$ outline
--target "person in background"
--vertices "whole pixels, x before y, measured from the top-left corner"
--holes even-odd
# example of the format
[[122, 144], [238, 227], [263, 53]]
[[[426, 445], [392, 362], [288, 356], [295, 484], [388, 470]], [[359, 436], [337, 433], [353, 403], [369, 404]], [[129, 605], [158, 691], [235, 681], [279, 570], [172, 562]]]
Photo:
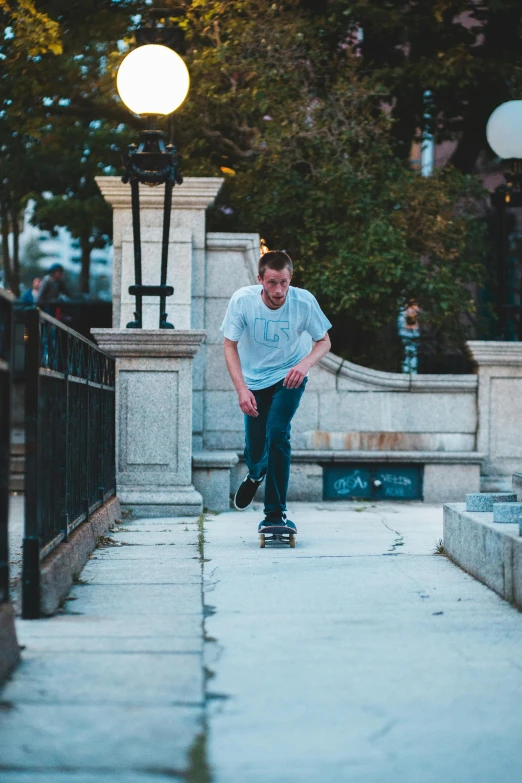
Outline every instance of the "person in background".
[[60, 319], [60, 308], [57, 306], [61, 298], [70, 298], [68, 290], [64, 280], [64, 269], [61, 264], [57, 263], [51, 266], [48, 273], [42, 280], [36, 301], [37, 306], [50, 315]]
[[28, 305], [32, 305], [36, 303], [38, 297], [38, 293], [42, 282], [41, 278], [35, 277], [32, 282], [32, 286], [25, 291], [21, 298], [21, 302]]

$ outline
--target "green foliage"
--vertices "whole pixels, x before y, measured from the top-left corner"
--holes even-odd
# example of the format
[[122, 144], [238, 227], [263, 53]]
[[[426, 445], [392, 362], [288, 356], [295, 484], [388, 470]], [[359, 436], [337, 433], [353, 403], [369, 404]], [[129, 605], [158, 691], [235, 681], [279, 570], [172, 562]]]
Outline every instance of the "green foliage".
[[[81, 245], [80, 290], [86, 294], [89, 290], [90, 252], [95, 247], [103, 247], [111, 240], [111, 210], [99, 193], [93, 177], [97, 174], [115, 173], [120, 168], [122, 150], [129, 142], [125, 123], [130, 117], [115, 98], [114, 75], [109, 65], [117, 42], [125, 37], [131, 24], [130, 16], [142, 7], [139, 2], [118, 3], [111, 0], [51, 0], [40, 2], [36, 12], [30, 0], [22, 0], [18, 3], [1, 0], [0, 14], [11, 26], [0, 47], [4, 67], [0, 75], [0, 143], [3, 155], [0, 160], [0, 207], [3, 235], [13, 226], [29, 197], [36, 199], [35, 224], [52, 231], [59, 225], [68, 228]], [[19, 273], [16, 252], [11, 260], [4, 251], [7, 282], [17, 293]]]
[[[461, 342], [474, 311], [470, 285], [481, 280], [483, 245], [482, 192], [478, 181], [468, 175], [483, 145], [487, 113], [522, 85], [517, 36], [522, 10], [518, 0], [477, 3], [472, 0], [430, 0], [426, 2], [347, 0], [289, 0], [272, 4], [259, 0], [181, 0], [170, 4], [186, 35], [191, 91], [175, 118], [176, 140], [181, 150], [185, 175], [225, 175], [225, 185], [208, 222], [212, 230], [259, 231], [271, 247], [285, 247], [298, 263], [297, 281], [315, 292], [340, 329], [358, 333], [349, 357], [376, 364], [377, 336], [393, 332], [399, 309], [413, 302], [421, 308], [421, 324], [441, 345]], [[109, 214], [93, 183], [96, 173], [117, 173], [122, 150], [139, 127], [115, 95], [115, 72], [127, 45], [132, 45], [132, 17], [147, 7], [141, 0], [41, 0], [37, 13], [59, 23], [58, 29], [43, 22], [22, 51], [23, 30], [0, 43], [6, 66], [1, 78], [0, 139], [7, 153], [0, 162], [1, 202], [11, 214], [31, 194], [37, 194], [36, 222], [43, 227], [67, 226], [84, 246], [84, 291], [90, 250], [109, 239]], [[461, 138], [454, 156], [455, 166], [426, 179], [409, 167], [410, 143], [425, 127], [440, 139]], [[0, 0], [4, 17], [23, 5]], [[430, 93], [431, 120], [425, 120], [427, 88]], [[401, 356], [392, 355], [387, 339], [389, 361], [396, 366]]]
[[32, 193], [35, 203], [33, 223], [42, 229], [54, 232], [58, 226], [66, 226], [74, 238], [79, 240], [81, 255], [80, 291], [85, 294], [89, 293], [89, 275], [91, 251], [95, 248], [105, 248], [112, 238], [112, 210], [100, 194], [94, 178], [102, 174], [114, 174], [118, 171], [122, 155], [131, 138], [125, 128], [113, 128], [110, 123], [98, 121], [87, 123], [78, 121], [71, 123], [61, 118], [39, 140], [40, 166], [46, 169], [46, 193]]
[[46, 53], [57, 55], [61, 54], [63, 50], [61, 44], [58, 23], [52, 19], [45, 13], [37, 10], [34, 3], [30, 0], [0, 0], [0, 12], [4, 17], [9, 29], [7, 40], [12, 41], [10, 49], [12, 59], [25, 58], [34, 58]]
[[[392, 98], [390, 103], [398, 152], [405, 158], [409, 157], [412, 139], [425, 130], [432, 132], [438, 141], [450, 139], [457, 142], [450, 161], [466, 174], [472, 172], [482, 151], [489, 155], [484, 129], [489, 115], [503, 101], [521, 97], [522, 81], [522, 50], [519, 43], [522, 30], [522, 5], [519, 0], [431, 0], [427, 2], [348, 0], [312, 0], [309, 4], [319, 20], [325, 18], [331, 44], [335, 46], [344, 35], [342, 19], [364, 32], [357, 48], [364, 69], [386, 87]], [[432, 119], [424, 117], [427, 108]], [[424, 94], [430, 90], [429, 103]]]
[[[392, 139], [393, 119], [383, 106], [389, 98], [380, 81], [366, 72], [359, 57], [348, 47], [331, 50], [329, 36], [320, 37], [297, 2], [270, 6], [261, 2], [221, 3], [193, 3], [187, 32], [191, 45], [189, 53], [193, 88], [178, 121], [187, 173], [207, 173], [212, 165], [224, 173], [226, 182], [210, 221], [213, 230], [260, 231], [270, 247], [285, 248], [297, 262], [300, 283], [310, 288], [341, 325], [348, 322], [371, 340], [395, 321], [400, 309], [414, 302], [420, 309], [422, 327], [439, 335], [439, 342], [458, 343], [466, 332], [465, 316], [475, 311], [468, 284], [481, 280], [483, 233], [478, 216], [483, 191], [478, 180], [450, 168], [424, 179], [397, 155]], [[362, 344], [352, 352], [351, 358], [376, 361]], [[194, 126], [202, 129], [198, 136], [193, 133]]]

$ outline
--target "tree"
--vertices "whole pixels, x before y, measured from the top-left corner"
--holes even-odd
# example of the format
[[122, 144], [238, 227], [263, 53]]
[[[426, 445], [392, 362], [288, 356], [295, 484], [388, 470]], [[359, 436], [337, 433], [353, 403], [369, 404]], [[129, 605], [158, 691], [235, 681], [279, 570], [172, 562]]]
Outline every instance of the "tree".
[[486, 141], [485, 130], [489, 115], [502, 102], [519, 97], [522, 84], [522, 4], [517, 0], [390, 0], [377, 3], [366, 0], [309, 0], [306, 4], [318, 20], [323, 20], [333, 47], [345, 36], [346, 24], [359, 33], [356, 48], [365, 71], [371, 72], [390, 94], [390, 110], [394, 123], [392, 133], [397, 143], [396, 149], [405, 158], [409, 157], [412, 140], [424, 130], [431, 132], [437, 141], [453, 140], [457, 143], [450, 162], [462, 172], [472, 173], [482, 153], [490, 154]]
[[[38, 141], [29, 136], [11, 129], [9, 121], [0, 117], [0, 145], [2, 154], [0, 158], [0, 209], [2, 232], [2, 253], [6, 286], [10, 288], [16, 296], [20, 293], [20, 258], [19, 237], [23, 210], [27, 200], [27, 194], [41, 184], [43, 171], [36, 164]], [[9, 248], [8, 237], [11, 232], [12, 238], [12, 254]]]
[[[4, 24], [4, 40], [0, 47], [4, 67], [2, 77], [3, 106], [0, 112], [0, 146], [2, 155], [0, 159], [0, 216], [2, 239], [2, 254], [5, 284], [18, 296], [20, 288], [19, 249], [19, 221], [29, 174], [26, 157], [26, 149], [30, 140], [17, 124], [11, 121], [11, 107], [13, 103], [14, 83], [24, 78], [28, 62], [34, 62], [46, 54], [59, 55], [62, 51], [57, 23], [46, 14], [36, 10], [31, 0], [20, 0], [16, 2], [0, 0], [0, 19]], [[13, 238], [13, 251], [11, 256], [8, 239], [10, 232]]]
[[62, 48], [58, 23], [46, 14], [37, 10], [32, 0], [0, 0], [0, 13], [3, 17], [4, 27], [4, 38], [12, 42], [9, 48], [11, 60], [34, 58], [49, 52], [55, 55], [62, 54]]
[[[398, 156], [393, 135], [395, 124], [385, 106], [391, 97], [375, 74], [369, 74], [348, 40], [351, 24], [344, 26], [344, 46], [332, 45], [334, 23], [325, 18], [324, 28], [296, 1], [271, 6], [254, 1], [223, 3], [194, 2], [186, 10], [189, 67], [192, 75], [191, 93], [176, 122], [187, 173], [208, 173], [211, 165], [225, 173], [226, 183], [210, 219], [213, 230], [260, 231], [270, 247], [286, 248], [298, 262], [299, 280], [311, 288], [341, 325], [350, 323], [367, 336], [367, 344], [356, 346], [350, 357], [383, 366], [383, 356], [370, 350], [378, 334], [396, 322], [399, 311], [414, 302], [421, 309], [423, 328], [438, 334], [441, 342], [457, 343], [466, 332], [466, 314], [471, 318], [475, 307], [468, 283], [480, 281], [482, 266], [482, 225], [477, 219], [482, 191], [479, 181], [451, 169], [426, 180]], [[398, 357], [391, 357], [388, 369], [396, 368]]]
[[[126, 36], [133, 13], [141, 8], [140, 3], [105, 0], [54, 0], [39, 3], [38, 12], [30, 0], [13, 1], [1, 0], [0, 14], [8, 26], [8, 32], [0, 46], [4, 67], [0, 77], [0, 140], [3, 156], [0, 162], [0, 211], [2, 219], [3, 254], [8, 280], [14, 292], [18, 293], [17, 227], [21, 210], [29, 197], [35, 197], [37, 207], [35, 218], [37, 224], [50, 228], [63, 224], [79, 240], [82, 247], [81, 289], [87, 293], [91, 249], [105, 244], [110, 238], [109, 209], [98, 192], [94, 180], [95, 173], [112, 172], [111, 166], [120, 165], [121, 143], [126, 144], [124, 121], [129, 119], [129, 114], [115, 98], [112, 72], [108, 64], [115, 51], [117, 42]], [[12, 229], [14, 242], [13, 260], [8, 257], [7, 235]]]
[[[208, 222], [213, 229], [261, 231], [270, 246], [286, 247], [298, 262], [299, 280], [313, 289], [343, 329], [354, 326], [370, 347], [376, 344], [376, 336], [395, 323], [398, 311], [413, 302], [421, 308], [422, 322], [441, 342], [462, 340], [474, 308], [469, 285], [479, 280], [482, 261], [481, 221], [477, 219], [482, 195], [477, 180], [451, 169], [426, 180], [410, 169], [408, 158], [412, 140], [427, 123], [425, 91], [430, 89], [432, 128], [440, 138], [457, 138], [472, 126], [469, 96], [481, 96], [475, 81], [483, 76], [490, 98], [507, 77], [508, 59], [494, 62], [493, 29], [516, 21], [516, 5], [508, 0], [488, 4], [463, 0], [369, 3], [365, 0], [290, 0], [272, 4], [259, 0], [189, 0], [172, 3], [172, 14], [185, 30], [192, 85], [186, 102], [175, 116], [176, 139], [183, 155], [186, 175], [225, 173], [226, 183]], [[86, 245], [105, 240], [104, 219], [91, 200], [96, 192], [87, 185], [98, 171], [115, 171], [126, 134], [138, 126], [115, 96], [115, 70], [131, 38], [132, 14], [145, 12], [147, 3], [104, 0], [48, 0], [39, 4], [39, 10], [58, 22], [63, 53], [57, 57], [45, 52], [25, 63], [15, 56], [1, 81], [5, 116], [13, 130], [31, 142], [37, 174], [32, 192], [52, 194], [53, 198], [37, 198], [37, 220], [48, 227], [67, 220]], [[360, 345], [349, 355], [382, 365], [382, 358]], [[482, 26], [478, 33], [462, 22], [464, 12]], [[518, 64], [502, 89], [512, 90]], [[472, 168], [456, 160], [462, 172]]]
[[88, 122], [77, 120], [72, 124], [64, 118], [57, 119], [49, 131], [41, 137], [39, 148], [39, 167], [46, 170], [43, 188], [33, 194], [35, 205], [32, 223], [53, 233], [62, 225], [69, 230], [73, 238], [78, 239], [81, 252], [81, 268], [79, 286], [81, 293], [89, 295], [90, 267], [92, 249], [105, 247], [110, 243], [112, 235], [112, 210], [98, 190], [95, 179], [98, 174], [115, 174], [130, 139], [125, 128], [111, 127], [109, 123], [100, 121]]

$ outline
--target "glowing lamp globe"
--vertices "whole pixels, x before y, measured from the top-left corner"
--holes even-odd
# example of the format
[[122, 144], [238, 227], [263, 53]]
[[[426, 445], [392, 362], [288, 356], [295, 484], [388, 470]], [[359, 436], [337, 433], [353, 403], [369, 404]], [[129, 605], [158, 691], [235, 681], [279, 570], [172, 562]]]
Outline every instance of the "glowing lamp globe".
[[502, 104], [493, 111], [487, 123], [486, 134], [488, 142], [493, 151], [501, 158], [517, 158], [522, 159], [522, 100], [513, 100]]
[[133, 113], [139, 115], [169, 115], [182, 104], [188, 92], [190, 80], [188, 69], [180, 56], [170, 48], [155, 44], [147, 44], [133, 50], [122, 61], [117, 74], [117, 89], [122, 100]]

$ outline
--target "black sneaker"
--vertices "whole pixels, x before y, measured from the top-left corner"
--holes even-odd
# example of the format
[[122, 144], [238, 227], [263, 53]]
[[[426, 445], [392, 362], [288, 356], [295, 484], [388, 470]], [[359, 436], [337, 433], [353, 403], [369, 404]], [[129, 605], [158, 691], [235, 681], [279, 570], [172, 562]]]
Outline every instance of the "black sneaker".
[[266, 515], [264, 520], [260, 523], [258, 528], [258, 532], [262, 532], [264, 528], [272, 526], [285, 526], [289, 528], [293, 532], [297, 533], [296, 525], [291, 520], [287, 519], [285, 512], [281, 513], [271, 513]]
[[253, 501], [257, 490], [264, 480], [264, 475], [259, 481], [252, 480], [248, 474], [247, 475], [237, 490], [233, 501], [236, 509], [242, 511], [249, 507]]

